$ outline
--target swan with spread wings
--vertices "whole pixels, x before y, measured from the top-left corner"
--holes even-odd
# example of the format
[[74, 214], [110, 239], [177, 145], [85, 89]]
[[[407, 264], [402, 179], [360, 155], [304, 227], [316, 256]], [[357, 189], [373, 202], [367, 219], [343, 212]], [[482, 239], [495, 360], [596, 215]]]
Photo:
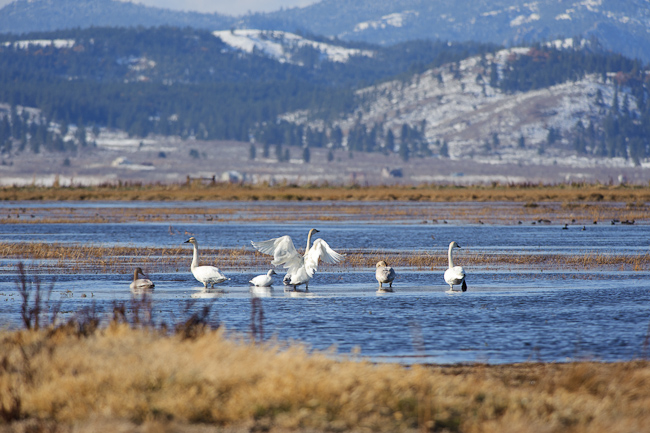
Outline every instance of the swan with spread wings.
[[290, 236], [287, 235], [265, 241], [255, 242], [251, 242], [254, 248], [264, 254], [272, 255], [274, 258], [271, 262], [272, 265], [282, 265], [289, 270], [283, 279], [284, 284], [288, 286], [293, 286], [294, 291], [300, 285], [305, 284], [305, 290], [308, 291], [308, 283], [317, 271], [318, 264], [321, 259], [327, 263], [339, 263], [344, 259], [344, 255], [340, 254], [335, 251], [323, 240], [319, 238], [311, 245], [312, 234], [320, 232], [316, 229], [311, 229], [308, 234], [307, 245], [304, 254], [301, 256], [296, 249]]

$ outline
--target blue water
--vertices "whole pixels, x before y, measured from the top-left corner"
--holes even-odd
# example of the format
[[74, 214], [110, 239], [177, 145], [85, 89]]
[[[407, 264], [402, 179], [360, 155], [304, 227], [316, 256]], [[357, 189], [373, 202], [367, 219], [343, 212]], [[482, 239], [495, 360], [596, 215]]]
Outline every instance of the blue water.
[[[299, 341], [316, 350], [334, 348], [341, 357], [357, 351], [370, 360], [409, 363], [510, 362], [583, 360], [618, 361], [650, 356], [647, 341], [650, 330], [650, 272], [612, 269], [540, 269], [533, 265], [476, 268], [466, 267], [469, 290], [464, 293], [448, 293], [442, 277], [443, 269], [398, 269], [393, 293], [378, 293], [373, 269], [332, 268], [315, 276], [307, 293], [284, 291], [279, 274], [275, 288], [251, 290], [247, 280], [269, 268], [223, 270], [231, 279], [214, 291], [205, 291], [185, 268], [173, 273], [157, 273], [155, 269], [146, 269], [157, 286], [152, 296], [153, 322], [178, 323], [206, 305], [210, 307], [212, 321], [235, 333], [250, 333], [253, 299], [258, 298], [264, 318], [254, 330], [266, 340]], [[457, 264], [463, 265], [463, 254], [580, 254], [584, 253], [646, 255], [650, 241], [650, 226], [598, 225], [561, 230], [559, 225], [500, 225], [399, 223], [375, 221], [367, 223], [301, 221], [292, 223], [174, 223], [172, 233], [168, 223], [82, 224], [8, 224], [0, 226], [0, 242], [54, 242], [66, 244], [123, 245], [171, 247], [180, 245], [192, 233], [204, 247], [217, 248], [248, 247], [249, 242], [290, 234], [298, 247], [303, 249], [308, 228], [318, 227], [320, 236], [338, 251], [445, 252], [450, 240], [456, 240], [463, 248], [456, 253]], [[131, 306], [130, 275], [106, 274], [61, 274], [55, 272], [38, 275], [42, 289], [52, 288], [49, 305], [59, 304], [59, 319], [66, 319], [91, 306], [107, 321], [115, 305]], [[20, 307], [15, 260], [0, 259], [0, 324], [6, 327], [20, 327]]]

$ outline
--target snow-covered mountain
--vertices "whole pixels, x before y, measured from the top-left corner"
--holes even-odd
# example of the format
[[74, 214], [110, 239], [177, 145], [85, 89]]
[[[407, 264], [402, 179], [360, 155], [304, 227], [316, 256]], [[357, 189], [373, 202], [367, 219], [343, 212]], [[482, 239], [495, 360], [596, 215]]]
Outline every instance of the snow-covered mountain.
[[277, 30], [288, 32], [300, 31], [314, 34], [337, 37], [344, 40], [389, 44], [408, 40], [427, 39], [492, 42], [508, 46], [526, 42], [578, 36], [585, 38], [596, 37], [605, 48], [649, 62], [650, 55], [650, 0], [367, 0], [324, 0], [304, 8], [292, 8], [270, 13], [251, 14], [241, 17], [173, 11], [114, 0], [18, 0], [0, 9], [0, 32], [19, 33], [91, 26], [150, 26], [169, 25], [183, 27], [187, 26], [209, 30], [252, 29]]
[[216, 31], [212, 33], [225, 43], [235, 49], [250, 53], [256, 51], [264, 54], [281, 62], [287, 62], [299, 64], [303, 63], [300, 54], [305, 48], [317, 52], [321, 59], [336, 62], [345, 62], [352, 56], [372, 56], [374, 51], [348, 48], [342, 47], [332, 43], [319, 42], [291, 33], [280, 31], [240, 30]]
[[528, 41], [537, 41], [578, 36], [585, 38], [596, 37], [605, 48], [622, 53], [630, 57], [650, 60], [650, 0], [436, 0], [324, 0], [308, 7], [243, 17], [240, 26], [292, 30], [299, 28], [318, 34], [334, 35], [342, 39], [388, 44], [409, 40], [428, 38], [456, 41], [472, 40], [510, 45]]

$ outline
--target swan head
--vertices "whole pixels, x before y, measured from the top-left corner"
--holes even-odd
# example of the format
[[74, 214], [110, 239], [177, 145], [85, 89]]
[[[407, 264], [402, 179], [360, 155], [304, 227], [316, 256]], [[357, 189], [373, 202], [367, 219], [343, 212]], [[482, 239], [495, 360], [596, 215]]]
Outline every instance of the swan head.
[[387, 267], [388, 265], [386, 261], [379, 261], [376, 265], [377, 268], [382, 267]]
[[273, 275], [276, 275], [276, 272], [272, 269], [270, 270], [269, 270], [267, 274], [269, 277]]
[[190, 237], [189, 239], [184, 242], [185, 243], [190, 243], [196, 245], [197, 243], [196, 239], [194, 238], [196, 237]]
[[319, 233], [319, 230], [318, 230], [314, 228], [312, 228], [311, 230], [310, 228], [309, 235], [313, 235], [315, 233]]
[[142, 268], [135, 268], [135, 271], [133, 271], [133, 281], [137, 280], [138, 278], [138, 276], [142, 275], [143, 279], [147, 277], [142, 270]]
[[452, 241], [449, 246], [450, 250], [452, 248], [457, 248], [461, 249], [461, 246], [456, 243], [458, 242]]

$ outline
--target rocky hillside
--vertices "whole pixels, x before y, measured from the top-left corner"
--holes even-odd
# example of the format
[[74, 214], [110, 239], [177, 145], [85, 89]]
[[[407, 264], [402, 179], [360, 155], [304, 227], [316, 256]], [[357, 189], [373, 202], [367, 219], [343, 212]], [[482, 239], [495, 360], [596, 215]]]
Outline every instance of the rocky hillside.
[[[340, 128], [347, 140], [343, 145], [353, 150], [357, 144], [350, 142], [356, 130], [361, 129], [377, 135], [378, 151], [399, 153], [404, 159], [425, 156], [449, 157], [453, 160], [470, 160], [491, 164], [516, 164], [560, 165], [574, 167], [650, 165], [644, 158], [635, 162], [630, 156], [629, 152], [606, 159], [599, 157], [597, 146], [590, 143], [581, 148], [576, 147], [578, 133], [590, 125], [598, 131], [613, 111], [612, 103], [621, 106], [621, 101], [625, 101], [626, 109], [638, 116], [638, 108], [628, 88], [619, 87], [615, 75], [588, 74], [580, 79], [526, 92], [506, 92], [491, 83], [490, 74], [493, 67], [500, 76], [510, 60], [516, 57], [530, 55], [530, 48], [514, 48], [500, 51], [493, 55], [471, 57], [463, 61], [428, 70], [406, 81], [393, 80], [357, 91], [361, 102], [353, 113], [328, 125], [318, 121], [309, 121], [312, 117], [308, 111], [288, 113], [282, 117], [286, 121], [316, 130]], [[408, 155], [400, 151], [400, 147], [405, 146], [403, 136], [413, 131], [418, 135], [416, 142], [407, 143]]]

